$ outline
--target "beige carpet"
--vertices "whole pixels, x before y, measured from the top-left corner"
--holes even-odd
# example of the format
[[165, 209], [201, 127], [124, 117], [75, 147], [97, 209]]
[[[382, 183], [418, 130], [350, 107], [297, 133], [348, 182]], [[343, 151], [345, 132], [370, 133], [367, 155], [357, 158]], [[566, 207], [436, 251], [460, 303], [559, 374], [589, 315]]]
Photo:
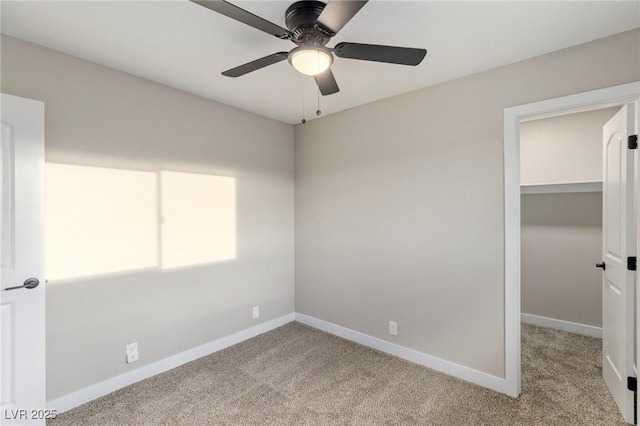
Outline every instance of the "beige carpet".
[[514, 399], [379, 352], [294, 322], [245, 342], [120, 390], [63, 414], [48, 424], [55, 426], [77, 425], [340, 425], [625, 425], [601, 378], [601, 341], [597, 339], [523, 324], [523, 392], [520, 398]]

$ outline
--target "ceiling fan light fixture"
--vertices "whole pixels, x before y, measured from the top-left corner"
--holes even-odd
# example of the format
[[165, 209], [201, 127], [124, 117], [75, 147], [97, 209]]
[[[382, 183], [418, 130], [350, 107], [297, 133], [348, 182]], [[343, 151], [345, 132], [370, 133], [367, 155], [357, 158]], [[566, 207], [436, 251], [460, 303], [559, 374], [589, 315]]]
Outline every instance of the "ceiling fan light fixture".
[[292, 50], [288, 56], [288, 60], [294, 68], [303, 74], [313, 76], [320, 74], [330, 67], [333, 61], [333, 56], [329, 50], [323, 47], [317, 46], [301, 46]]

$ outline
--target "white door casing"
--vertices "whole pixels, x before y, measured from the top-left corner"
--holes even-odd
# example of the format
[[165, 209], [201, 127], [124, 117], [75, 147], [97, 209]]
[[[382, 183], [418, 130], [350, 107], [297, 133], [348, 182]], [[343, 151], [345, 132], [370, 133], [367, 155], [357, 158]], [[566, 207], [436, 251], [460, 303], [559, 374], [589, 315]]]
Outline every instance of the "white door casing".
[[636, 101], [640, 98], [640, 80], [628, 83], [544, 100], [505, 108], [503, 128], [504, 133], [504, 245], [505, 315], [505, 376], [503, 392], [516, 398], [521, 392], [521, 336], [520, 259], [521, 255], [520, 238], [521, 219], [520, 210], [521, 197], [520, 174], [520, 121], [529, 119], [549, 117], [569, 113], [586, 111], [614, 106]]
[[634, 296], [634, 273], [627, 268], [627, 258], [635, 253], [634, 180], [634, 152], [628, 149], [627, 136], [633, 133], [635, 119], [634, 104], [630, 103], [623, 106], [619, 112], [603, 127], [603, 258], [606, 268], [603, 273], [603, 377], [614, 399], [626, 421], [632, 424], [634, 419], [634, 408], [633, 393], [627, 389], [627, 377], [633, 376], [634, 327], [633, 322]]
[[[634, 185], [635, 216], [636, 242], [636, 250], [635, 254], [637, 258], [640, 253], [640, 149], [636, 148], [633, 153], [633, 160], [635, 172]], [[636, 351], [634, 360], [635, 364], [634, 367], [635, 377], [638, 378], [638, 368], [640, 368], [640, 275], [636, 269], [635, 278], [635, 283], [636, 299], [633, 319], [634, 329], [634, 335], [636, 339]], [[635, 128], [632, 133], [636, 136], [636, 142], [640, 133], [640, 101], [635, 101], [635, 108], [636, 113]], [[636, 419], [638, 414], [636, 413]]]
[[[635, 175], [634, 181], [635, 185], [635, 224], [636, 246], [636, 258], [640, 253], [640, 149], [635, 149], [634, 153]], [[635, 277], [636, 300], [634, 314], [635, 312], [634, 323], [635, 327], [634, 334], [636, 339], [635, 360], [634, 372], [637, 379], [640, 363], [640, 274], [636, 270]], [[636, 137], [640, 136], [640, 101], [636, 101], [635, 106], [636, 116], [634, 133]]]
[[[44, 103], [9, 95], [1, 94], [2, 139], [0, 145], [0, 185], [2, 192], [0, 211], [1, 236], [0, 255], [1, 263], [0, 274], [0, 424], [44, 424], [45, 410], [45, 315], [43, 198], [44, 182]], [[30, 278], [38, 279], [38, 287], [6, 290], [11, 287], [21, 286]]]

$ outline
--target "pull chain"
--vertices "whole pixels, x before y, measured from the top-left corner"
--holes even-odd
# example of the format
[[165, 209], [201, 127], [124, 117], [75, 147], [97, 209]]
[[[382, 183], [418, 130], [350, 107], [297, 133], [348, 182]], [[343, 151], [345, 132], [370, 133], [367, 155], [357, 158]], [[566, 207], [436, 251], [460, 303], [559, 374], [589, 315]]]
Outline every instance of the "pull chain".
[[[317, 108], [316, 115], [319, 116], [321, 115], [320, 104], [320, 83], [321, 73], [317, 75], [317, 84], [318, 88], [317, 99]], [[318, 52], [317, 56], [318, 68], [319, 70], [320, 64], [320, 55]]]
[[316, 115], [319, 116], [321, 115], [320, 104], [320, 86], [319, 88], [320, 82], [320, 75], [318, 75], [318, 84], [317, 103], [317, 108]]
[[302, 118], [301, 123], [304, 124], [306, 123], [305, 104], [305, 95], [304, 84], [302, 87]]

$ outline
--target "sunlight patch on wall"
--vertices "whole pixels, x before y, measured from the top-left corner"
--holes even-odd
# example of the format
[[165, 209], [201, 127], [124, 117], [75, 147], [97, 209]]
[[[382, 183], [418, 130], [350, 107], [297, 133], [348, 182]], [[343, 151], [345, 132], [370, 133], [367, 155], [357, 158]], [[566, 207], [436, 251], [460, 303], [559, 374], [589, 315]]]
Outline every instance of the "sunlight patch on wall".
[[159, 267], [166, 269], [236, 259], [236, 178], [211, 175], [164, 171], [149, 172], [60, 164], [46, 163], [45, 196], [46, 275], [48, 280], [54, 280], [93, 276]]
[[161, 268], [172, 268], [232, 259], [236, 258], [236, 178], [199, 174], [162, 171], [160, 175], [161, 201]]
[[45, 167], [45, 230], [46, 276], [51, 280], [103, 274], [158, 266], [157, 196], [158, 180], [157, 173], [114, 169], [47, 163]]

